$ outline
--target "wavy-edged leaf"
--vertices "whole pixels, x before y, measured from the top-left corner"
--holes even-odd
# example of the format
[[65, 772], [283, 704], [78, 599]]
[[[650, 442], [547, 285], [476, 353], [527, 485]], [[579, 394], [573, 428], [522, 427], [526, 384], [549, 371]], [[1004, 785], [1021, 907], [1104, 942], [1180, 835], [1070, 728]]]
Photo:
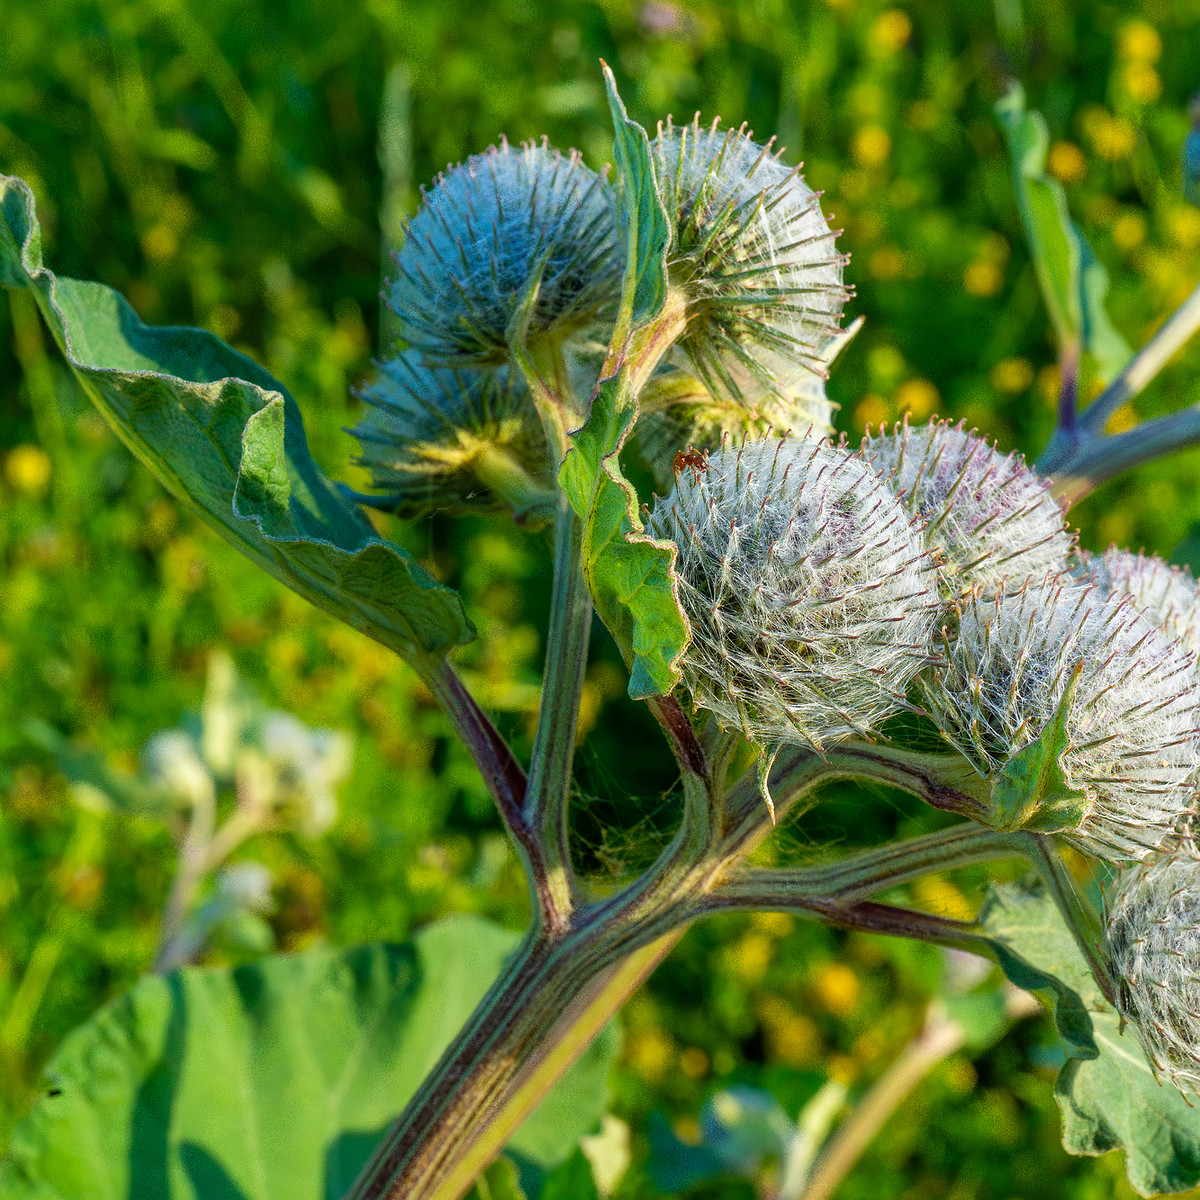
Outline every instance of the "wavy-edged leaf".
[[565, 460], [559, 479], [576, 511], [583, 520], [583, 570], [599, 614], [615, 638], [630, 668], [629, 694], [635, 699], [669, 692], [680, 679], [678, 662], [691, 634], [678, 601], [674, 567], [678, 549], [671, 542], [652, 539], [644, 533], [637, 511], [637, 495], [620, 470], [619, 452], [637, 417], [637, 406], [623, 373], [600, 382], [586, 424], [571, 435], [574, 443]]
[[119, 294], [101, 285], [56, 276], [42, 263], [40, 234], [31, 190], [19, 179], [0, 175], [0, 285], [30, 288], [54, 337], [84, 389], [126, 445], [173, 493], [196, 509], [211, 526], [277, 578], [320, 607], [406, 656], [439, 655], [475, 636], [456, 593], [439, 582], [402, 549], [377, 537], [367, 519], [340, 496], [309, 454], [298, 406], [285, 388], [266, 371], [207, 331], [183, 327], [146, 327]]
[[1062, 184], [1045, 173], [1049, 134], [1043, 115], [1026, 107], [1024, 89], [1014, 82], [995, 108], [1012, 160], [1016, 197], [1041, 290], [1061, 345], [1076, 344], [1092, 355], [1104, 380], [1112, 380], [1131, 358], [1132, 351], [1111, 322], [1104, 305], [1109, 285], [1108, 275], [1071, 219]]
[[1098, 988], [1054, 902], [1039, 881], [1032, 877], [1018, 883], [991, 885], [979, 912], [978, 923], [989, 937], [1002, 970], [1012, 983], [1038, 996], [1050, 1011], [1069, 1057], [1089, 1058], [1097, 1055], [1089, 1011], [1102, 1001]]
[[1054, 1089], [1063, 1116], [1063, 1147], [1076, 1155], [1098, 1155], [1114, 1149], [1124, 1150], [1128, 1181], [1143, 1196], [1184, 1191], [1200, 1183], [1200, 1108], [1190, 1107], [1173, 1085], [1158, 1083], [1132, 1028], [1121, 1032], [1119, 1016], [1104, 1000], [1080, 951], [1047, 890], [1033, 881], [992, 887], [978, 919], [992, 941], [1002, 968], [1013, 983], [1036, 993], [1051, 1006], [1067, 1057]]
[[[676, 549], [672, 543], [653, 540], [644, 534], [635, 490], [620, 470], [619, 454], [637, 419], [638, 407], [628, 369], [620, 362], [616, 374], [600, 382], [584, 425], [574, 433], [559, 479], [583, 525], [583, 569], [598, 612], [619, 645], [630, 670], [629, 694], [636, 699], [669, 692], [681, 678], [677, 663], [691, 633], [678, 602], [674, 572]], [[614, 340], [622, 342], [661, 313], [667, 296], [666, 255], [670, 237], [666, 214], [659, 196], [646, 132], [627, 117], [610, 70], [603, 68], [615, 129], [615, 149], [622, 221], [628, 248], [621, 318]]]
[[[424, 928], [411, 943], [266, 958], [237, 970], [185, 968], [165, 977], [146, 977], [67, 1038], [47, 1068], [47, 1088], [16, 1131], [0, 1169], [1, 1200], [281, 1200], [333, 1200], [345, 1193], [385, 1130], [486, 991], [517, 942], [516, 936], [476, 917], [457, 917]], [[607, 1101], [606, 1074], [617, 1053], [615, 1034], [602, 1035], [511, 1140], [511, 1148], [547, 1170], [570, 1157], [580, 1137], [597, 1126]]]

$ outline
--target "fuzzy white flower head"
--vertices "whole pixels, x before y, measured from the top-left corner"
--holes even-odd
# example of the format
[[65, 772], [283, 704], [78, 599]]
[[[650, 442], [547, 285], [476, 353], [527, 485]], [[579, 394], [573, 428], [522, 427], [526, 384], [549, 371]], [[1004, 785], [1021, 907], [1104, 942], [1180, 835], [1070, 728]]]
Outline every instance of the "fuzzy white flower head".
[[1155, 857], [1119, 874], [1106, 896], [1107, 952], [1117, 986], [1117, 1005], [1122, 1016], [1132, 1022], [1155, 1070], [1167, 1075], [1180, 1091], [1200, 1095], [1200, 864], [1193, 845], [1185, 843], [1175, 853]]
[[946, 663], [928, 672], [921, 682], [929, 709], [940, 729], [985, 778], [995, 776], [1017, 753], [1044, 733], [1057, 715], [1076, 670], [1079, 678], [1066, 717], [1067, 746], [1058, 759], [1068, 785], [1085, 796], [1085, 812], [1078, 827], [1065, 835], [1089, 854], [1117, 863], [1144, 858], [1172, 834], [1179, 819], [1194, 807], [1196, 774], [1200, 761], [1200, 709], [1189, 657], [1128, 604], [1083, 586], [1063, 586], [1047, 578], [1018, 592], [988, 599], [972, 593], [962, 604], [956, 631], [947, 634]]
[[623, 259], [609, 188], [605, 180], [585, 167], [574, 150], [565, 156], [542, 142], [515, 148], [505, 142], [448, 170], [428, 193], [406, 230], [405, 242], [396, 257], [396, 278], [385, 298], [399, 317], [404, 338], [427, 358], [457, 365], [499, 365], [507, 360], [507, 331], [535, 273], [542, 272], [530, 324], [530, 337], [552, 335], [560, 339], [588, 326], [615, 304], [620, 292]]
[[949, 423], [936, 421], [912, 428], [906, 422], [863, 439], [862, 452], [903, 502], [925, 533], [926, 542], [939, 565], [946, 592], [950, 597], [974, 586], [991, 595], [1007, 581], [1018, 586], [1028, 578], [1040, 578], [1067, 570], [1074, 541], [1066, 526], [1063, 513], [1044, 482], [1017, 454], [1001, 452], [982, 438]]
[[824, 374], [823, 352], [836, 333], [848, 292], [842, 280], [846, 258], [834, 248], [835, 236], [821, 211], [818, 197], [795, 170], [780, 162], [768, 146], [757, 145], [747, 131], [700, 126], [698, 117], [688, 126], [661, 125], [651, 147], [658, 183], [672, 229], [669, 271], [671, 285], [681, 290], [687, 305], [687, 327], [678, 347], [711, 392], [740, 400], [744, 390], [787, 395], [806, 370]]
[[359, 462], [371, 470], [372, 484], [386, 494], [358, 499], [414, 518], [436, 510], [455, 512], [493, 511], [509, 505], [525, 520], [541, 501], [552, 506], [553, 478], [549, 452], [535, 406], [518, 374], [505, 368], [486, 371], [428, 366], [411, 350], [382, 365], [379, 377], [359, 393], [368, 409], [353, 432], [363, 446]]
[[1145, 614], [1152, 624], [1183, 645], [1195, 659], [1200, 653], [1200, 586], [1187, 570], [1171, 566], [1156, 556], [1138, 555], [1111, 546], [1102, 556], [1085, 555], [1077, 574], [1104, 592], [1116, 595], [1128, 594], [1136, 608]]
[[678, 544], [679, 592], [693, 635], [683, 661], [683, 679], [696, 704], [713, 712], [721, 723], [764, 745], [791, 743], [820, 747], [856, 733], [868, 733], [903, 703], [906, 686], [928, 658], [938, 607], [934, 569], [917, 534], [891, 495], [864, 463], [825, 443], [784, 439], [754, 442], [716, 452], [702, 465], [682, 467], [672, 496], [657, 501], [647, 524], [649, 534]]

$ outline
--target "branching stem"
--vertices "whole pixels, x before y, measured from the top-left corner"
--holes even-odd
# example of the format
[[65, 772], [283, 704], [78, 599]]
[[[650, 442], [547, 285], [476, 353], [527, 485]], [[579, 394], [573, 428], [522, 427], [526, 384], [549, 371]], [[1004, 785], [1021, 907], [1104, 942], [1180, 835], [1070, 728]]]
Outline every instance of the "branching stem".
[[1142, 424], [1118, 434], [1106, 435], [1103, 430], [1112, 415], [1147, 386], [1200, 327], [1200, 287], [1196, 289], [1121, 372], [1120, 376], [1086, 409], [1076, 418], [1073, 394], [1068, 404], [1068, 374], [1065, 361], [1058, 427], [1036, 464], [1037, 470], [1048, 478], [1055, 493], [1070, 507], [1112, 477], [1131, 468], [1200, 441], [1200, 408], [1194, 406]]

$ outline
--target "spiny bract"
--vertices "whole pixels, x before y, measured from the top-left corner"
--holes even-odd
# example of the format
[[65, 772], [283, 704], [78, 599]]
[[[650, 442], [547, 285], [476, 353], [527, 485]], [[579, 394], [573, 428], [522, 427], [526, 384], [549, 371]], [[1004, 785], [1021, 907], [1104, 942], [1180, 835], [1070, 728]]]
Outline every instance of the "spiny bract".
[[944, 422], [911, 427], [906, 422], [863, 439], [862, 453], [902, 501], [924, 533], [927, 545], [937, 561], [946, 592], [950, 597], [974, 586], [992, 595], [1007, 581], [1018, 586], [1025, 580], [1067, 570], [1073, 542], [1060, 508], [1042, 479], [1015, 454], [1006, 454], [973, 433]]
[[1200, 865], [1193, 846], [1185, 842], [1174, 854], [1153, 857], [1147, 862], [1120, 873], [1106, 896], [1107, 952], [1117, 984], [1117, 1002], [1121, 1015], [1132, 1022], [1151, 1062], [1182, 1091], [1200, 1094]]
[[1170, 565], [1158, 558], [1110, 547], [1102, 556], [1084, 555], [1077, 572], [1080, 577], [1095, 584], [1099, 590], [1116, 595], [1129, 595], [1135, 607], [1145, 614], [1151, 623], [1179, 642], [1195, 657], [1200, 653], [1200, 595], [1197, 582], [1188, 571]]
[[671, 496], [657, 501], [648, 523], [649, 534], [678, 544], [679, 595], [693, 634], [683, 661], [683, 679], [696, 704], [712, 711], [723, 724], [764, 745], [792, 743], [818, 747], [856, 733], [868, 733], [904, 702], [905, 686], [927, 660], [938, 607], [934, 569], [907, 517], [864, 463], [823, 442], [772, 439], [714, 453], [704, 466], [684, 466]]
[[698, 117], [688, 126], [661, 125], [651, 148], [657, 180], [671, 228], [670, 283], [684, 295], [688, 323], [679, 348], [712, 392], [740, 400], [744, 388], [785, 396], [805, 370], [824, 373], [823, 352], [835, 335], [848, 292], [842, 281], [846, 258], [834, 248], [835, 235], [821, 212], [818, 195], [805, 184], [798, 170], [781, 163], [768, 146], [757, 145], [745, 129], [722, 129], [717, 122], [702, 128]]
[[368, 407], [354, 432], [362, 447], [360, 462], [371, 470], [372, 484], [387, 494], [360, 500], [412, 517], [438, 510], [454, 512], [495, 510], [509, 505], [526, 518], [540, 497], [549, 497], [553, 484], [550, 456], [537, 412], [521, 379], [508, 368], [483, 371], [426, 366], [415, 352], [408, 351], [382, 366], [379, 377], [359, 394]]
[[1115, 863], [1143, 858], [1172, 834], [1178, 820], [1194, 806], [1197, 768], [1200, 764], [1200, 714], [1190, 658], [1127, 603], [1089, 588], [1046, 580], [1029, 583], [1020, 593], [987, 598], [972, 593], [962, 604], [956, 631], [946, 634], [946, 663], [930, 670], [921, 680], [928, 706], [942, 732], [986, 778], [1001, 770], [1017, 752], [1041, 735], [1055, 715], [1075, 668], [1082, 668], [1067, 718], [1068, 747], [1059, 762], [1070, 786], [1086, 795], [1087, 813], [1070, 838], [1087, 852]]
[[542, 141], [514, 148], [505, 141], [441, 175], [407, 228], [403, 247], [396, 256], [396, 277], [385, 299], [400, 318], [402, 337], [429, 359], [461, 365], [497, 365], [507, 361], [507, 332], [534, 275], [541, 272], [529, 328], [530, 338], [552, 334], [560, 339], [593, 323], [614, 306], [620, 291], [623, 257], [608, 183], [583, 165], [575, 151], [565, 156]]

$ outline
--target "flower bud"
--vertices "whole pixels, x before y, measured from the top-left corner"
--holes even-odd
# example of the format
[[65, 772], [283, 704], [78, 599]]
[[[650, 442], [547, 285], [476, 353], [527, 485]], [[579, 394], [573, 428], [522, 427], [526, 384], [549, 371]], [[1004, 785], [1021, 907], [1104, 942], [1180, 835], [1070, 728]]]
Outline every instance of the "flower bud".
[[514, 148], [502, 140], [501, 145], [449, 169], [425, 195], [419, 210], [407, 227], [404, 245], [396, 257], [396, 277], [385, 298], [400, 319], [402, 336], [427, 359], [459, 366], [501, 365], [508, 360], [508, 331], [535, 277], [539, 280], [529, 324], [529, 339], [549, 337], [562, 341], [616, 308], [624, 261], [609, 188], [605, 180], [584, 166], [574, 150], [565, 156], [542, 142]]
[[1127, 594], [1135, 607], [1145, 615], [1150, 622], [1179, 643], [1195, 658], [1200, 652], [1200, 593], [1197, 582], [1185, 569], [1171, 566], [1158, 557], [1131, 553], [1111, 546], [1102, 556], [1083, 554], [1081, 564], [1076, 573], [1082, 579], [1093, 584], [1102, 592], [1119, 596]]
[[1180, 1091], [1200, 1094], [1200, 861], [1193, 846], [1186, 843], [1170, 855], [1157, 856], [1119, 874], [1106, 896], [1107, 951], [1117, 986], [1117, 1004], [1122, 1017], [1132, 1022], [1153, 1068], [1169, 1077]]
[[755, 143], [745, 129], [701, 128], [698, 117], [688, 126], [661, 125], [652, 146], [657, 181], [673, 232], [668, 268], [671, 283], [685, 298], [688, 324], [678, 346], [711, 393], [740, 400], [752, 379], [759, 389], [783, 396], [794, 385], [797, 367], [824, 374], [823, 351], [838, 332], [839, 317], [849, 293], [842, 280], [846, 258], [834, 248], [835, 235], [821, 212], [818, 195], [805, 184], [797, 169], [786, 167], [767, 147]]
[[646, 527], [652, 536], [678, 544], [679, 596], [693, 634], [682, 664], [683, 680], [696, 704], [713, 712], [719, 721], [763, 745], [794, 743], [818, 748], [856, 733], [867, 734], [904, 703], [905, 687], [927, 660], [938, 608], [935, 571], [915, 531], [891, 495], [861, 460], [823, 442], [783, 439], [753, 442], [681, 466], [672, 496], [657, 501]]
[[[1197, 768], [1200, 764], [1200, 710], [1189, 657], [1128, 604], [1089, 588], [1046, 580], [1031, 582], [1019, 593], [986, 598], [973, 593], [961, 603], [956, 631], [945, 634], [947, 662], [928, 672], [921, 683], [932, 716], [943, 733], [986, 778], [996, 779], [1019, 754], [1062, 720], [1062, 738], [1046, 768], [1057, 770], [1078, 805], [1069, 824], [1052, 827], [1090, 854], [1116, 863], [1145, 857], [1171, 835], [1179, 819], [1194, 807]], [[997, 828], [1014, 828], [1027, 822], [998, 811]]]
[[488, 371], [427, 366], [410, 350], [382, 366], [380, 376], [359, 394], [368, 408], [354, 432], [363, 447], [359, 462], [370, 469], [373, 486], [386, 494], [357, 499], [413, 518], [439, 509], [451, 512], [493, 511], [510, 506], [523, 521], [539, 518], [553, 506], [553, 479], [550, 455], [537, 411], [518, 373], [505, 368]]
[[937, 561], [945, 591], [950, 597], [975, 586], [992, 595], [1008, 581], [1019, 586], [1026, 580], [1066, 571], [1073, 543], [1060, 508], [1044, 482], [1016, 453], [1005, 454], [972, 432], [936, 420], [924, 426], [910, 427], [906, 422], [863, 439], [862, 452], [924, 530], [925, 542]]

